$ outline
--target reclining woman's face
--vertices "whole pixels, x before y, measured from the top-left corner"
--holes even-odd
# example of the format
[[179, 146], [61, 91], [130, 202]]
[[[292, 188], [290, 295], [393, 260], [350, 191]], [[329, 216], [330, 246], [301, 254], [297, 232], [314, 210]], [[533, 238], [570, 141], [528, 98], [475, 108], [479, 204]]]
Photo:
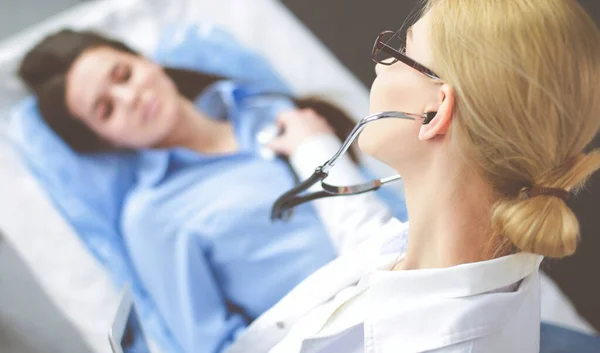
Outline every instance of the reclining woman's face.
[[100, 47], [86, 50], [73, 64], [67, 75], [66, 82], [66, 102], [70, 112], [101, 137], [116, 147], [133, 149], [154, 147], [166, 138], [176, 125], [179, 116], [180, 96], [173, 82], [160, 67], [144, 58], [107, 47]]

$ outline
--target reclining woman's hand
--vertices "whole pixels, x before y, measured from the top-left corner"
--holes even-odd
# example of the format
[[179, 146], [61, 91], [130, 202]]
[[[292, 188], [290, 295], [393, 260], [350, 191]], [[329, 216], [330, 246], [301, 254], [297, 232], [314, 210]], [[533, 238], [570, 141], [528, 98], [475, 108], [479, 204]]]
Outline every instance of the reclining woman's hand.
[[284, 112], [278, 116], [277, 123], [282, 131], [282, 133], [268, 145], [273, 150], [279, 154], [289, 157], [301, 143], [313, 136], [324, 134], [334, 134], [334, 130], [323, 117], [319, 115], [312, 109], [296, 109]]

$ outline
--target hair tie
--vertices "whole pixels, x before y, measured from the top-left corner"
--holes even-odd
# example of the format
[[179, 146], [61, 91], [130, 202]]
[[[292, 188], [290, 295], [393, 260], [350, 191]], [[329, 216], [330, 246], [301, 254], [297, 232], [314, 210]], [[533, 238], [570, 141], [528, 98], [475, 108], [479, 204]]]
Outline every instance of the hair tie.
[[535, 187], [526, 188], [522, 190], [522, 194], [526, 197], [524, 198], [527, 199], [538, 196], [552, 196], [557, 197], [563, 200], [563, 201], [567, 201], [569, 194], [567, 190], [561, 188], [557, 188], [543, 187], [533, 186]]

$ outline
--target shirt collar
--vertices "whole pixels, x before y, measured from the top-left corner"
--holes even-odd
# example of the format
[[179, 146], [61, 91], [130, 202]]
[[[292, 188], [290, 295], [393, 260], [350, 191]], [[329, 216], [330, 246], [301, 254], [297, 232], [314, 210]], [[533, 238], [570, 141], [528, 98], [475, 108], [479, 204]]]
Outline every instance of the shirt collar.
[[446, 268], [398, 271], [380, 270], [373, 273], [370, 279], [371, 287], [385, 287], [386, 291], [393, 293], [395, 298], [410, 297], [427, 297], [431, 296], [447, 298], [457, 298], [480, 294], [508, 286], [517, 282], [536, 271], [544, 257], [528, 253], [518, 253], [491, 260], [464, 264]]
[[[543, 257], [528, 253], [520, 253], [487, 261], [465, 264], [447, 268], [399, 271], [389, 271], [391, 256], [384, 251], [388, 242], [383, 244], [380, 259], [388, 259], [380, 262], [379, 269], [371, 273], [366, 279], [369, 283], [369, 314], [365, 322], [365, 332], [376, 339], [381, 352], [396, 352], [399, 346], [405, 347], [407, 351], [428, 351], [484, 336], [501, 329], [522, 310], [528, 311], [526, 315], [533, 315], [540, 310], [531, 305], [537, 303], [535, 286], [536, 274]], [[511, 292], [510, 285], [516, 285], [515, 291]], [[523, 330], [530, 326], [524, 325]]]
[[[376, 265], [378, 269], [372, 272], [369, 279], [370, 287], [383, 287], [393, 293], [395, 297], [408, 297], [434, 295], [449, 298], [456, 298], [484, 293], [513, 284], [538, 270], [543, 256], [523, 252], [485, 261], [470, 263], [444, 268], [398, 271], [390, 271], [391, 259], [395, 262], [402, 258], [407, 249], [408, 242], [409, 222], [402, 223], [396, 222], [393, 228], [394, 232], [383, 232], [387, 235], [380, 246], [379, 259]], [[398, 254], [395, 258], [389, 254]]]
[[166, 178], [169, 171], [178, 168], [179, 165], [183, 165], [213, 159], [218, 157], [203, 155], [193, 151], [183, 148], [174, 148], [170, 149], [148, 149], [140, 153], [138, 169], [137, 169], [139, 184], [150, 187], [158, 185]]
[[[207, 87], [194, 101], [194, 105], [213, 118], [223, 120], [229, 120], [235, 124], [238, 119], [234, 118], [243, 107], [239, 104], [249, 98], [256, 97], [256, 104], [265, 104], [278, 111], [289, 107], [292, 103], [286, 98], [277, 100], [279, 96], [264, 96], [265, 100], [260, 100], [262, 94], [268, 94], [263, 86], [243, 84], [233, 80], [221, 80]], [[138, 179], [143, 186], [156, 186], [166, 178], [169, 171], [179, 163], [194, 163], [219, 157], [203, 155], [183, 148], [175, 148], [171, 149], [147, 149], [142, 152], [138, 172]], [[239, 141], [244, 142], [242, 137], [238, 136]], [[254, 141], [245, 141], [247, 145]]]

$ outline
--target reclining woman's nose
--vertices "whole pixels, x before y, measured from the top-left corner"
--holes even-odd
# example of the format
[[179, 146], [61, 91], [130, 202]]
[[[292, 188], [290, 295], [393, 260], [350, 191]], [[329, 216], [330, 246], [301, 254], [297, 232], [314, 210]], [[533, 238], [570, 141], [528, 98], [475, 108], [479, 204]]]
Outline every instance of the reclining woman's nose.
[[135, 109], [139, 104], [140, 100], [140, 96], [139, 89], [130, 85], [116, 84], [111, 86], [110, 90], [110, 94], [111, 98], [113, 98], [115, 102], [119, 103], [131, 110]]

